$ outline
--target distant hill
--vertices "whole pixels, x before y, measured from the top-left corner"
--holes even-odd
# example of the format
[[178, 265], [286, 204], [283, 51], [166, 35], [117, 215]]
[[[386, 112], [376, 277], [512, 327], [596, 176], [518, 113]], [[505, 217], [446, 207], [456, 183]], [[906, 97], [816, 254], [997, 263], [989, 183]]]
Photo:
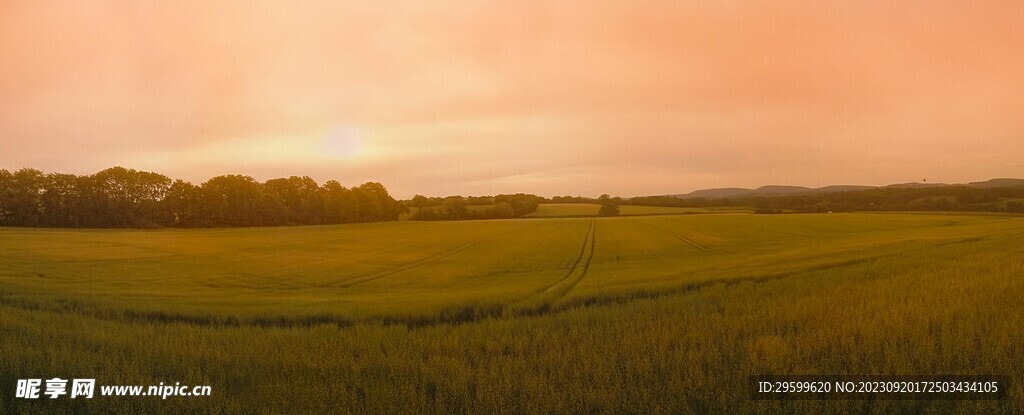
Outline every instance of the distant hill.
[[753, 194], [773, 195], [796, 194], [812, 192], [814, 190], [806, 187], [796, 186], [768, 185], [766, 185], [753, 190]]
[[[811, 188], [799, 186], [771, 185], [762, 186], [755, 189], [737, 188], [717, 188], [697, 190], [689, 193], [668, 195], [674, 197], [685, 199], [701, 198], [710, 199], [716, 199], [742, 197], [767, 196], [821, 193], [829, 193], [865, 190], [875, 188], [930, 188], [948, 186], [953, 186], [952, 184], [940, 183], [927, 183], [911, 182], [881, 186], [845, 185], [833, 185], [817, 188]], [[977, 188], [1017, 187], [1024, 187], [1024, 179], [1006, 178], [998, 178], [980, 182], [973, 182], [959, 185]]]
[[678, 195], [670, 195], [681, 198], [723, 198], [734, 197], [748, 194], [753, 191], [751, 189], [735, 188], [714, 188], [699, 190], [686, 194]]
[[966, 185], [977, 188], [986, 188], [1009, 187], [1024, 187], [1024, 179], [1004, 178], [995, 178], [997, 179], [992, 179], [982, 182], [973, 182]]
[[854, 185], [831, 185], [815, 189], [816, 192], [825, 193], [843, 192], [850, 191], [856, 191], [865, 190], [873, 188], [872, 186]]
[[888, 188], [903, 188], [907, 189], [926, 188], [933, 188], [940, 187], [949, 186], [949, 184], [941, 183], [923, 183], [912, 182], [908, 183], [904, 183], [887, 185], [881, 187]]
[[863, 190], [873, 188], [873, 186], [843, 185], [833, 185], [820, 188], [811, 188], [799, 186], [767, 185], [755, 189], [735, 188], [722, 188], [704, 189], [684, 194], [668, 195], [679, 198], [686, 199], [696, 198], [715, 199], [741, 197], [764, 196], [771, 196], [816, 193], [825, 193], [849, 191]]

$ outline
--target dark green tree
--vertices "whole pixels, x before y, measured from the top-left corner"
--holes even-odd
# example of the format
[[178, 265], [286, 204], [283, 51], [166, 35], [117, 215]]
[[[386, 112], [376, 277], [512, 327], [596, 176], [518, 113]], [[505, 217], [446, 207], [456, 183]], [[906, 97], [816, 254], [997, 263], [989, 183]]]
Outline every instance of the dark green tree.
[[608, 194], [602, 194], [598, 199], [600, 206], [598, 216], [616, 216], [620, 214], [619, 208], [614, 199], [610, 198]]

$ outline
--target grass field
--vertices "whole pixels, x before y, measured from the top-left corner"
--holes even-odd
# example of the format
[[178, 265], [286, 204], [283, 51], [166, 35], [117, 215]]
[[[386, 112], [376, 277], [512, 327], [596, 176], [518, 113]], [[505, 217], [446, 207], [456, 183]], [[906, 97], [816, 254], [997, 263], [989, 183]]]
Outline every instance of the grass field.
[[100, 398], [89, 401], [13, 400], [13, 393], [0, 393], [0, 412], [107, 411], [158, 413], [205, 412], [238, 413], [510, 413], [573, 413], [900, 412], [1024, 413], [1024, 386], [1013, 382], [1007, 399], [999, 401], [846, 401], [756, 402], [748, 399], [746, 377], [755, 374], [998, 374], [1018, 381], [1024, 373], [1020, 352], [1024, 339], [1024, 218], [1009, 216], [917, 214], [821, 214], [817, 215], [693, 215], [444, 222], [404, 222], [336, 226], [154, 231], [0, 229], [0, 386], [13, 392], [15, 378], [94, 377], [101, 384], [155, 384], [162, 381], [213, 385], [214, 396], [206, 398]]

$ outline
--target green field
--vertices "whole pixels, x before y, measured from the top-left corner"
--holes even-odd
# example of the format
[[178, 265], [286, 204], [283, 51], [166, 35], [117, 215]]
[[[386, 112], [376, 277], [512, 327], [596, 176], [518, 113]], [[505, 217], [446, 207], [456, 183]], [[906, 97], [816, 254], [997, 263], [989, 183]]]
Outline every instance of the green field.
[[1023, 380], [1024, 218], [1012, 216], [904, 214], [745, 215], [725, 214], [441, 222], [398, 222], [359, 225], [197, 230], [51, 230], [0, 228], [0, 386], [13, 391], [14, 379], [37, 377], [95, 377], [100, 384], [155, 384], [162, 381], [213, 385], [214, 396], [206, 398], [101, 398], [88, 401], [13, 400], [13, 393], [0, 393], [0, 413], [71, 411], [270, 413], [539, 413], [678, 413], [907, 411], [1024, 413], [1024, 385], [1012, 382], [1008, 398], [1000, 401], [849, 401], [755, 402], [748, 399], [746, 377], [755, 374], [995, 374]]

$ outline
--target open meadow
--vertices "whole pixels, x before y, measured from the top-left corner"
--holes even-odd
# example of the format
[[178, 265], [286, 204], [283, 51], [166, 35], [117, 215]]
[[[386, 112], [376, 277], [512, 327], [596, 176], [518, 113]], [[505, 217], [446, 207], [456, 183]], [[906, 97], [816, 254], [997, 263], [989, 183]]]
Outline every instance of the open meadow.
[[1007, 399], [996, 401], [750, 401], [746, 379], [754, 374], [987, 374], [1024, 380], [1024, 368], [1024, 217], [1008, 215], [904, 214], [836, 214], [760, 215], [724, 213], [602, 218], [559, 218], [440, 222], [396, 222], [323, 226], [189, 230], [71, 230], [0, 228], [0, 385], [11, 389], [18, 378], [89, 377], [102, 384], [153, 384], [165, 382], [213, 386], [211, 397], [101, 397], [88, 401], [15, 400], [10, 393], [0, 394], [0, 413], [69, 412], [211, 413], [733, 413], [754, 412], [843, 413], [854, 412], [1024, 413], [1024, 384], [1011, 382]]

